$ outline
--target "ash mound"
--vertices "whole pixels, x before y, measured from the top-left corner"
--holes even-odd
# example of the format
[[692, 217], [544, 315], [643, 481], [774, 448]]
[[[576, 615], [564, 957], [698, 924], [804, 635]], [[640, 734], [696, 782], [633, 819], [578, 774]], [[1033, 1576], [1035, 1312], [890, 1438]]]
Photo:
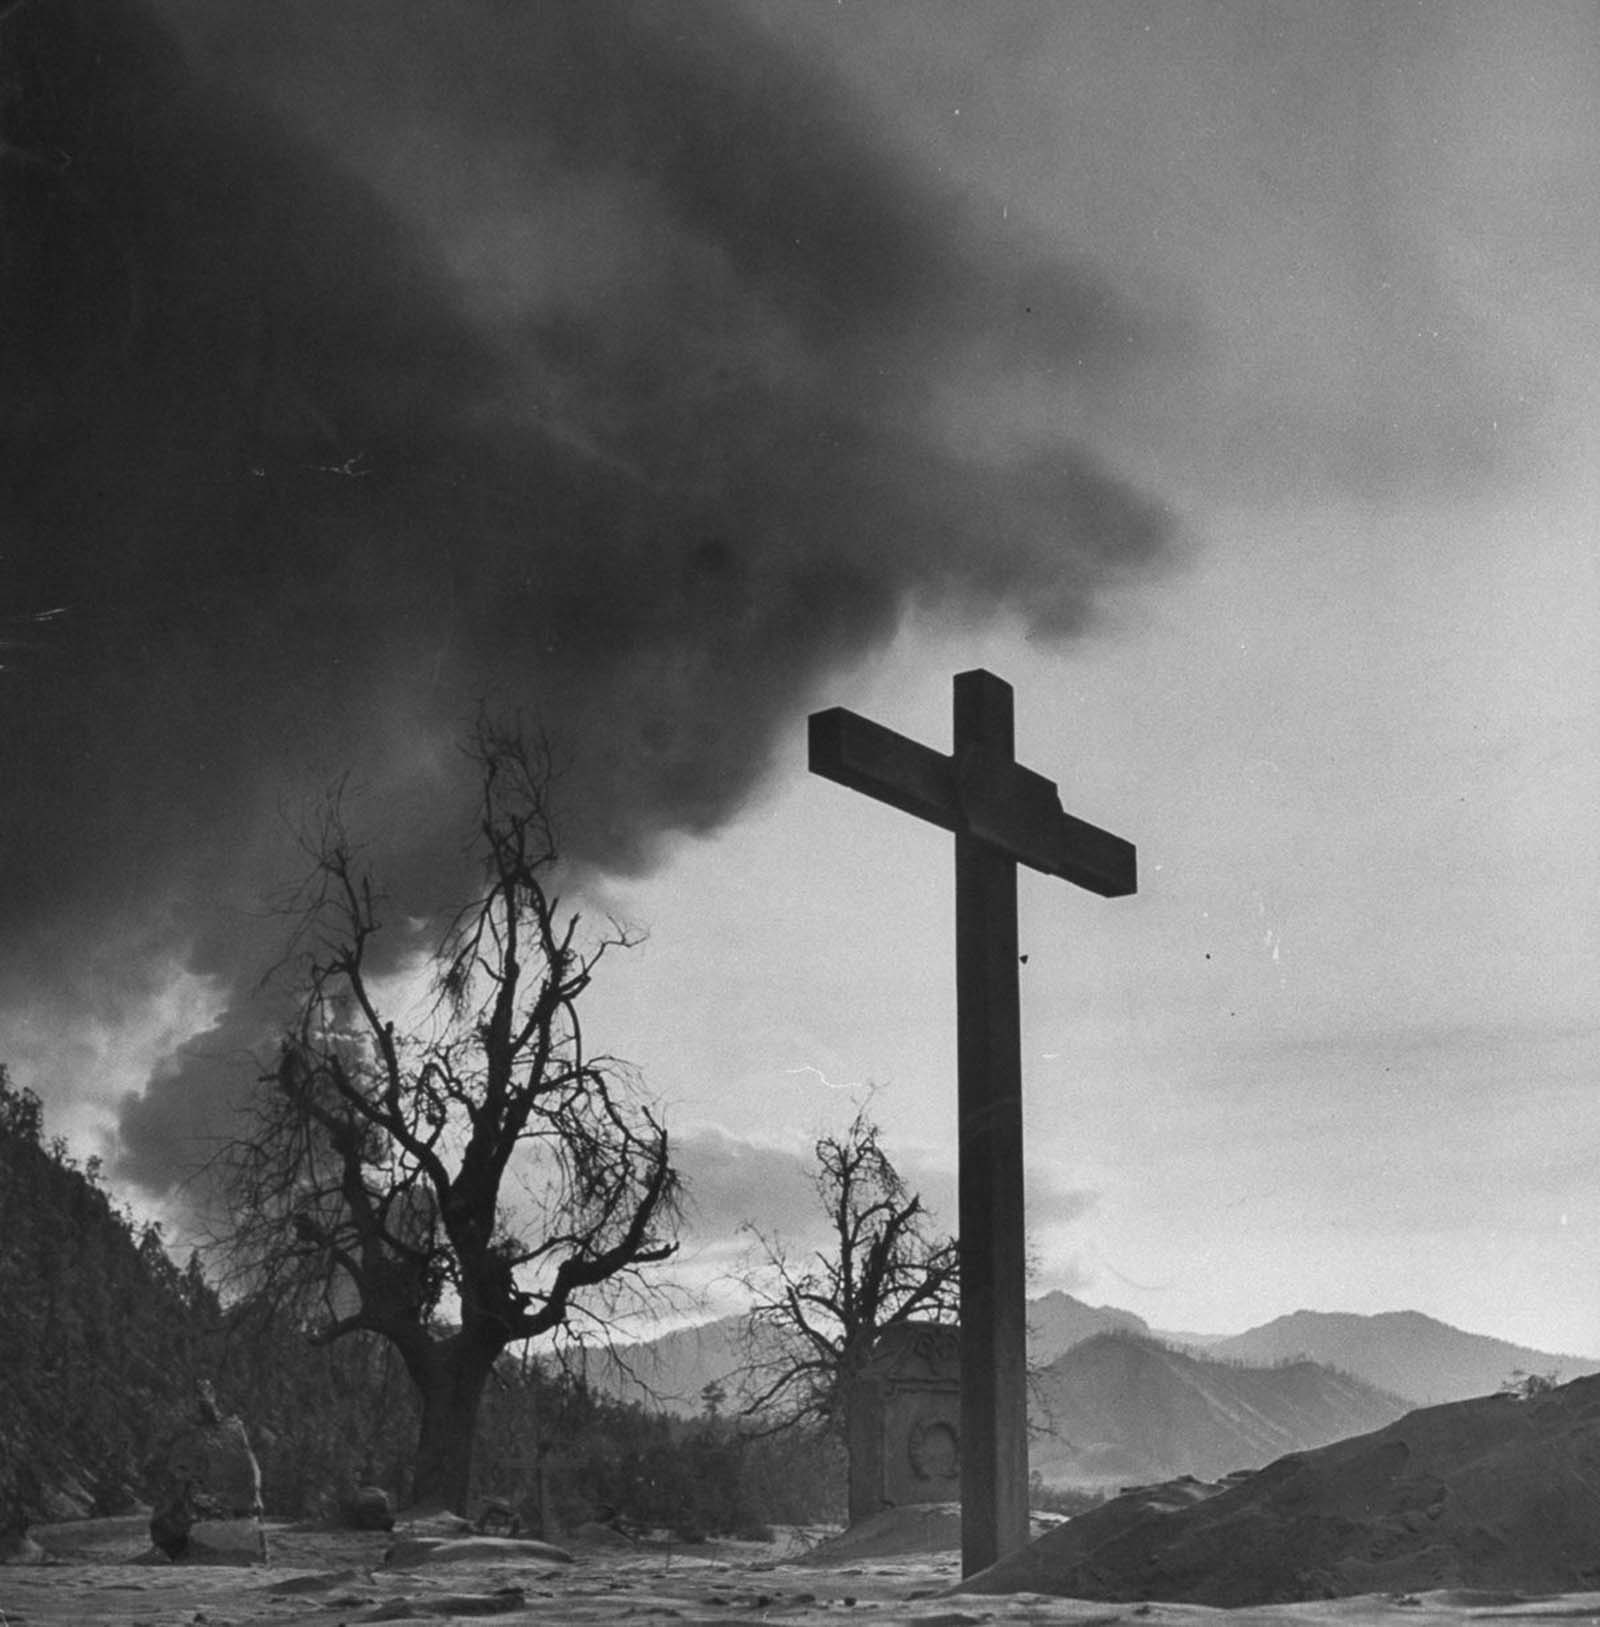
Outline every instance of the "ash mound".
[[[801, 1557], [800, 1563], [821, 1566], [850, 1565], [863, 1560], [927, 1554], [959, 1554], [962, 1547], [961, 1507], [958, 1501], [888, 1507], [819, 1542]], [[1036, 1511], [1031, 1516], [1031, 1531], [1035, 1538], [1064, 1524], [1064, 1516]]]
[[1034, 1592], [1106, 1601], [1154, 1600], [1234, 1607], [1379, 1593], [1456, 1589], [1549, 1593], [1600, 1589], [1600, 1375], [1526, 1396], [1496, 1395], [1417, 1410], [1372, 1433], [1281, 1458], [1259, 1472], [1208, 1487], [1196, 1482], [1133, 1491], [1089, 1512], [960, 1585], [966, 1593]]

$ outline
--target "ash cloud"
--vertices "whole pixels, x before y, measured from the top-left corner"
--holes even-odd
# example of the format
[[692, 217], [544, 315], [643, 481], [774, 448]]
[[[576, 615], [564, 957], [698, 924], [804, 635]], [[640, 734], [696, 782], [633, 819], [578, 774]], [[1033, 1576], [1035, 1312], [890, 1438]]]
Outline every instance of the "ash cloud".
[[465, 771], [455, 744], [479, 702], [522, 711], [548, 730], [569, 768], [561, 789], [565, 850], [581, 866], [635, 873], [659, 861], [668, 839], [725, 823], [765, 775], [776, 727], [813, 699], [823, 676], [885, 640], [909, 604], [1015, 615], [1044, 637], [1087, 627], [1104, 588], [1161, 565], [1171, 541], [1165, 510], [1077, 443], [965, 451], [929, 408], [963, 356], [1112, 374], [1158, 338], [1091, 267], [977, 230], [958, 193], [895, 155], [839, 86], [713, 4], [510, 7], [487, 0], [286, 0], [273, 6], [66, 0], [4, 13], [1, 294], [0, 419], [10, 451], [0, 495], [0, 722], [7, 764], [0, 789], [0, 1002], [38, 1024], [150, 1002], [180, 967], [212, 988], [224, 1015], [123, 1104], [120, 1173], [154, 1192], [168, 1187], [232, 1098], [270, 1019], [251, 991], [284, 933], [264, 903], [303, 870], [292, 828], [342, 774], [377, 815], [360, 832], [403, 908], [424, 916], [457, 894]]

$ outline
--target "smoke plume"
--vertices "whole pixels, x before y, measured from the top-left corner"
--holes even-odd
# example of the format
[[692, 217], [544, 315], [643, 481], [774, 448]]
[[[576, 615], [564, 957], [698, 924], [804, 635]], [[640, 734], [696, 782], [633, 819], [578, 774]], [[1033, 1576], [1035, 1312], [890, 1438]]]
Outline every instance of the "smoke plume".
[[1160, 564], [1169, 536], [1163, 510], [1080, 445], [964, 448], [934, 406], [961, 366], [1073, 368], [1107, 379], [1161, 340], [1094, 270], [972, 220], [960, 194], [893, 153], [860, 105], [729, 10], [711, 4], [510, 6], [498, 0], [279, 0], [271, 5], [63, 0], [4, 13], [0, 393], [6, 446], [1, 554], [0, 1003], [42, 1028], [140, 1006], [184, 975], [203, 980], [227, 1015], [123, 1104], [121, 1173], [164, 1190], [242, 1076], [266, 1019], [248, 997], [283, 931], [264, 903], [299, 874], [294, 824], [341, 775], [381, 817], [360, 832], [404, 907], [421, 916], [457, 894], [464, 767], [456, 744], [479, 703], [521, 711], [548, 731], [568, 769], [560, 791], [565, 847], [574, 861], [616, 873], [646, 870], [675, 834], [716, 829], [763, 780], [776, 728], [817, 696], [821, 678], [886, 640], [909, 605], [1016, 617], [1052, 638], [1082, 629], [1106, 586]]

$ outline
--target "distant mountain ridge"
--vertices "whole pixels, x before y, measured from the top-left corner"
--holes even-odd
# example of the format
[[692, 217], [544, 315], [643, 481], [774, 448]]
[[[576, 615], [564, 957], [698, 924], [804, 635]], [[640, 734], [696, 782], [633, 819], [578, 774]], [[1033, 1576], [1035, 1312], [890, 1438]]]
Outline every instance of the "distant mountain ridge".
[[[1064, 1293], [1051, 1293], [1029, 1304], [1032, 1439], [1030, 1463], [1049, 1485], [1112, 1486], [1190, 1474], [1206, 1480], [1382, 1426], [1409, 1410], [1410, 1401], [1311, 1360], [1255, 1365], [1169, 1347], [1134, 1313], [1085, 1304]], [[720, 1384], [728, 1411], [741, 1405], [740, 1370], [747, 1357], [743, 1317], [729, 1316], [612, 1353], [596, 1352], [590, 1358], [589, 1377], [596, 1385], [624, 1399], [688, 1416], [704, 1411], [706, 1386]]]
[[[1306, 1360], [1329, 1367], [1414, 1404], [1430, 1404], [1494, 1392], [1515, 1372], [1558, 1373], [1563, 1380], [1600, 1372], [1600, 1360], [1540, 1351], [1481, 1334], [1469, 1333], [1415, 1311], [1361, 1314], [1297, 1311], [1233, 1336], [1188, 1335], [1153, 1329], [1137, 1314], [1111, 1306], [1093, 1306], [1057, 1290], [1028, 1302], [1029, 1356], [1034, 1368], [1045, 1367], [1079, 1344], [1108, 1332], [1140, 1335], [1206, 1358], [1263, 1366]], [[715, 1380], [736, 1395], [739, 1371], [746, 1358], [743, 1317], [734, 1314], [631, 1346], [614, 1356], [597, 1354], [590, 1359], [589, 1376], [604, 1389], [687, 1416], [702, 1410], [704, 1387]]]
[[[707, 1384], [721, 1384], [735, 1405], [740, 1387], [739, 1374], [749, 1357], [744, 1316], [736, 1314], [669, 1332], [647, 1341], [588, 1354], [585, 1370], [591, 1382], [610, 1393], [682, 1415], [699, 1414]], [[1115, 1308], [1091, 1306], [1059, 1290], [1028, 1302], [1029, 1354], [1033, 1366], [1042, 1366], [1074, 1346], [1098, 1334], [1113, 1330], [1150, 1335], [1148, 1324], [1136, 1314]]]
[[1259, 1367], [1202, 1357], [1124, 1330], [1100, 1333], [1064, 1352], [1035, 1377], [1035, 1437], [1030, 1446], [1030, 1464], [1049, 1485], [1111, 1485], [1172, 1479], [1182, 1474], [1213, 1481], [1235, 1470], [1257, 1468], [1282, 1456], [1383, 1427], [1411, 1409], [1409, 1401], [1310, 1360]]
[[1160, 1338], [1164, 1336], [1151, 1330], [1147, 1322], [1134, 1313], [1107, 1306], [1091, 1306], [1062, 1291], [1054, 1291], [1028, 1302], [1029, 1361], [1037, 1367], [1048, 1363], [1079, 1343], [1106, 1332], [1127, 1332]]
[[1468, 1333], [1413, 1310], [1365, 1315], [1300, 1310], [1209, 1346], [1205, 1354], [1251, 1362], [1272, 1362], [1304, 1357], [1331, 1366], [1420, 1404], [1431, 1404], [1493, 1393], [1516, 1371], [1541, 1375], [1554, 1372], [1564, 1381], [1600, 1371], [1600, 1360], [1543, 1352], [1484, 1335]]
[[671, 1331], [653, 1339], [607, 1349], [591, 1349], [581, 1356], [584, 1374], [590, 1383], [605, 1392], [680, 1416], [693, 1416], [704, 1410], [704, 1390], [711, 1384], [721, 1385], [736, 1408], [740, 1390], [739, 1374], [748, 1357], [745, 1316], [737, 1314]]

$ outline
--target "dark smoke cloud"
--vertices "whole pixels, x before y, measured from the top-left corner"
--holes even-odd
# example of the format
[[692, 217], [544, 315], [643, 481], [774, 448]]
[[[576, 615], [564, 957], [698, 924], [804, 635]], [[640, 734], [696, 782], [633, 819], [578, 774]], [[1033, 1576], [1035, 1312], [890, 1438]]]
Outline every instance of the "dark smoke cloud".
[[422, 914], [456, 893], [463, 772], [456, 742], [479, 701], [524, 710], [550, 731], [570, 768], [562, 789], [566, 850], [578, 862], [620, 873], [648, 868], [674, 833], [710, 831], [734, 815], [766, 771], [776, 727], [812, 699], [823, 676], [887, 638], [910, 603], [970, 614], [1010, 612], [1047, 637], [1083, 629], [1103, 588], [1163, 560], [1166, 516], [1081, 445], [964, 451], [930, 406], [963, 364], [1075, 366], [1099, 378], [1166, 341], [1092, 271], [976, 229], [955, 192], [894, 157], [843, 91], [717, 6], [335, 0], [141, 7], [128, 0], [64, 0], [4, 14], [0, 402], [6, 446], [1, 557], [0, 1000], [37, 1018], [147, 1000], [178, 965], [213, 979], [230, 1013], [123, 1105], [121, 1173], [160, 1191], [216, 1118], [267, 1018], [246, 996], [284, 930], [262, 904], [301, 868], [291, 827], [341, 773], [382, 813], [362, 832], [405, 907]]

